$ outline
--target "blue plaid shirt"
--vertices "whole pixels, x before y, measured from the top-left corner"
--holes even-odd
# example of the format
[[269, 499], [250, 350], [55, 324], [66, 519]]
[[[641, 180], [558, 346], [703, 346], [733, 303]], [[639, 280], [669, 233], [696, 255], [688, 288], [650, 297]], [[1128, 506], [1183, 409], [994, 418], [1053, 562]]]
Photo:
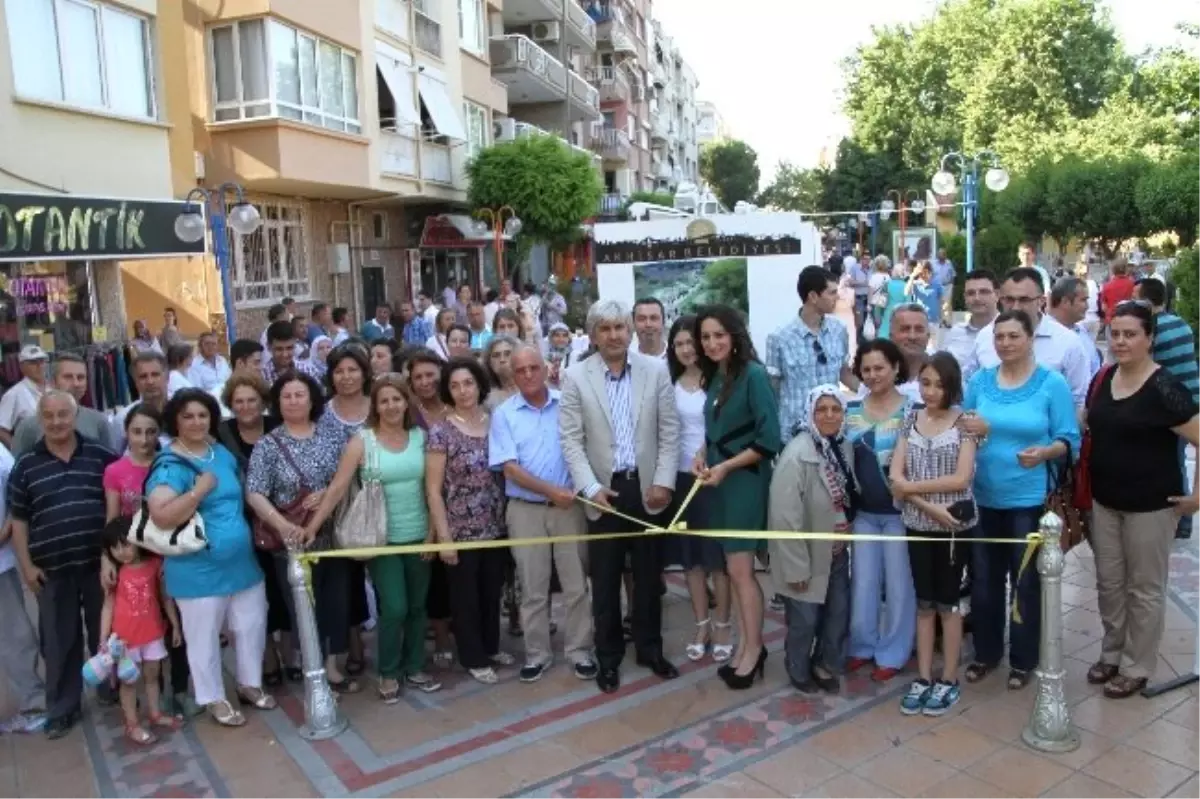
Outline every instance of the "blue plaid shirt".
[[803, 419], [809, 392], [818, 385], [827, 384], [839, 385], [841, 369], [846, 364], [849, 353], [848, 330], [842, 321], [829, 314], [823, 318], [819, 333], [814, 333], [799, 317], [770, 335], [767, 340], [766, 367], [768, 374], [779, 383], [780, 429], [785, 439], [789, 437], [795, 425]]
[[413, 320], [404, 325], [402, 336], [404, 344], [411, 345], [424, 346], [427, 340], [433, 336], [434, 332], [432, 324], [422, 316], [418, 315], [413, 318]]

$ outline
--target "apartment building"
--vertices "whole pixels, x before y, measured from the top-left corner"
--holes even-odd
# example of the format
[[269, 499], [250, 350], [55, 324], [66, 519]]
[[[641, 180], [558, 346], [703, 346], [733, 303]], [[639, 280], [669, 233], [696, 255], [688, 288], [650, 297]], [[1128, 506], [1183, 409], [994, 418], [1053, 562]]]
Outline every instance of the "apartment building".
[[652, 20], [653, 39], [651, 68], [653, 96], [650, 102], [653, 181], [655, 190], [672, 193], [682, 183], [698, 183], [698, 151], [696, 125], [696, 94], [698, 82], [693, 70], [684, 60], [673, 39], [664, 33], [658, 20]]
[[[170, 265], [177, 277], [174, 290], [184, 324], [195, 330], [212, 324], [203, 302], [189, 309], [183, 296], [208, 296], [210, 285], [202, 245], [180, 242], [172, 226], [184, 206], [175, 199], [190, 186], [176, 184], [171, 154], [172, 100], [159, 56], [177, 40], [183, 27], [179, 4], [154, 0], [0, 0], [0, 217], [0, 387], [20, 378], [16, 370], [17, 353], [23, 345], [36, 344], [51, 352], [72, 350], [82, 355], [109, 340], [121, 340], [135, 313], [127, 309], [126, 297], [142, 289], [135, 272], [158, 259]], [[144, 314], [152, 327], [161, 326], [163, 301]]]
[[726, 140], [732, 137], [725, 121], [715, 104], [709, 101], [700, 100], [696, 104], [696, 136], [698, 146], [709, 142]]

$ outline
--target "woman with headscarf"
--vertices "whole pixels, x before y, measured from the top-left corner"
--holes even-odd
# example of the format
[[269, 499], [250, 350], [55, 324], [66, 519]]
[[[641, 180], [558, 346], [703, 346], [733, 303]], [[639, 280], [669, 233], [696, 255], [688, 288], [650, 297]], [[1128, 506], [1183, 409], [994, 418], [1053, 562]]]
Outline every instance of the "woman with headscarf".
[[133, 336], [130, 342], [136, 353], [152, 351], [162, 354], [163, 350], [157, 338], [153, 335], [145, 320], [134, 320], [133, 327]]
[[559, 322], [552, 325], [545, 340], [545, 358], [549, 370], [548, 381], [552, 388], [558, 388], [562, 374], [569, 368], [573, 361], [572, 337], [569, 328], [564, 324]]
[[[849, 628], [850, 587], [848, 546], [844, 540], [807, 539], [772, 539], [769, 543], [771, 575], [784, 604], [787, 633], [785, 644], [786, 669], [793, 686], [803, 693], [837, 692], [840, 687], [837, 675], [842, 671]], [[809, 421], [783, 450], [771, 481], [768, 512], [770, 530], [849, 533], [858, 498], [852, 447], [845, 430], [846, 404], [837, 385], [823, 384], [809, 392], [805, 418]]]
[[327, 368], [327, 358], [334, 345], [332, 339], [328, 336], [323, 334], [316, 337], [310, 345], [308, 360], [312, 366], [314, 371], [313, 373], [323, 379], [325, 379]]

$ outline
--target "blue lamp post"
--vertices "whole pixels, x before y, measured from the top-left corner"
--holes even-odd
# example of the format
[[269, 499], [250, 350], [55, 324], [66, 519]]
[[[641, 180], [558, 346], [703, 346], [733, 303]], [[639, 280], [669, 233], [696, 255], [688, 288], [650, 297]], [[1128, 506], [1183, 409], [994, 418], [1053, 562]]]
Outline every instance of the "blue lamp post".
[[948, 164], [957, 166], [963, 185], [962, 210], [966, 231], [966, 269], [968, 273], [974, 270], [973, 244], [974, 228], [979, 203], [978, 170], [981, 162], [989, 164], [984, 177], [984, 184], [994, 192], [1004, 191], [1009, 182], [1009, 174], [1002, 166], [998, 155], [991, 150], [981, 150], [972, 157], [959, 152], [951, 152], [942, 157], [939, 171], [933, 177], [931, 183], [932, 190], [938, 195], [952, 195], [956, 189], [955, 175], [947, 169]]
[[[251, 204], [245, 201], [242, 187], [236, 183], [228, 182], [212, 190], [197, 187], [188, 193], [185, 204], [174, 224], [174, 230], [179, 239], [186, 242], [198, 242], [204, 237], [207, 226], [211, 224], [214, 252], [221, 278], [227, 337], [230, 346], [236, 339], [236, 314], [234, 305], [226, 225], [242, 236], [253, 234], [262, 225], [258, 210]], [[227, 200], [230, 192], [236, 197], [235, 202], [231, 206]]]
[[[877, 207], [873, 204], [866, 204], [859, 213], [858, 218], [860, 224], [864, 225], [870, 229], [870, 246], [869, 250], [865, 255], [865, 260], [869, 261], [873, 257], [876, 252], [876, 239], [878, 227], [879, 211]], [[860, 250], [862, 249], [864, 232], [860, 228], [859, 242]]]

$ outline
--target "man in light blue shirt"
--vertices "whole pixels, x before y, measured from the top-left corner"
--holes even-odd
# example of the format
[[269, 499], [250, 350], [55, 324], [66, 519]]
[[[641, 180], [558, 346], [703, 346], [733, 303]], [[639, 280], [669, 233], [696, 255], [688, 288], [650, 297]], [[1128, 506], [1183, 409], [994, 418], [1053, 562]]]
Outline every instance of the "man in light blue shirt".
[[[542, 355], [536, 348], [520, 347], [512, 356], [511, 366], [518, 392], [495, 409], [489, 431], [489, 467], [504, 474], [508, 501], [506, 521], [513, 540], [584, 535], [587, 529], [582, 505], [578, 503], [559, 437], [560, 393], [546, 386], [547, 369]], [[512, 550], [523, 592], [520, 611], [527, 659], [519, 674], [522, 682], [538, 681], [553, 662], [550, 635], [550, 585], [552, 570], [556, 566], [566, 603], [565, 656], [573, 662], [575, 675], [584, 680], [594, 679], [598, 670], [591, 656], [593, 637], [592, 616], [580, 546], [575, 542], [563, 544], [515, 546]]]
[[198, 339], [199, 351], [199, 356], [193, 359], [187, 375], [192, 385], [210, 392], [215, 388], [224, 384], [228, 379], [231, 373], [231, 368], [227, 360], [218, 351], [218, 342], [215, 333], [210, 331], [202, 334]]
[[[379, 340], [396, 338], [395, 330], [390, 321], [391, 309], [386, 303], [380, 303], [375, 310], [375, 316], [364, 324], [361, 329], [361, 335], [369, 344]], [[411, 305], [409, 311], [411, 315]]]

